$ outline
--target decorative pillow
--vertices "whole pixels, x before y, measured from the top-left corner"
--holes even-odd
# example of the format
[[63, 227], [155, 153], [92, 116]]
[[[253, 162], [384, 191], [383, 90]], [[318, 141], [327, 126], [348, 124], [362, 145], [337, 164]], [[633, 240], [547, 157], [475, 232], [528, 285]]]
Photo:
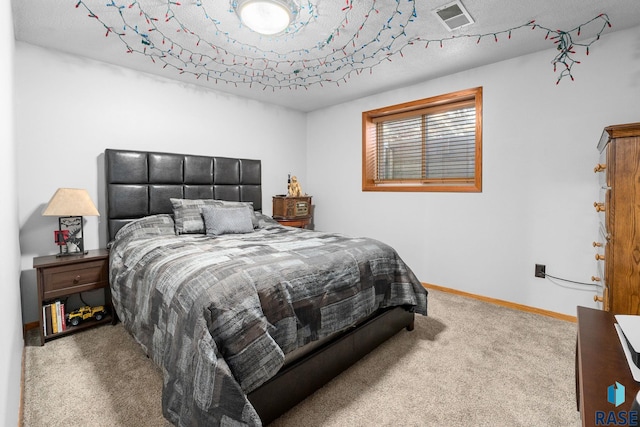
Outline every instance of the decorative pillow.
[[253, 225], [251, 219], [252, 208], [248, 206], [239, 206], [235, 207], [227, 206], [204, 206], [202, 209], [207, 235], [213, 235], [249, 233], [254, 231]]
[[131, 237], [137, 238], [141, 237], [161, 235], [175, 235], [175, 228], [174, 221], [170, 215], [166, 214], [159, 214], [144, 217], [130, 222], [126, 224], [117, 232], [114, 240], [119, 240]]
[[173, 208], [175, 223], [175, 232], [178, 234], [193, 234], [197, 233], [201, 234], [205, 234], [205, 227], [202, 215], [202, 208], [205, 206], [222, 206], [219, 201], [211, 199], [182, 199], [170, 198]]
[[252, 224], [254, 229], [259, 227], [259, 221], [254, 210], [252, 202], [242, 202], [234, 201], [220, 200], [216, 200], [216, 202], [228, 207], [246, 206], [250, 207]]
[[265, 228], [269, 226], [274, 225], [280, 226], [280, 224], [275, 220], [271, 217], [264, 214], [260, 212], [254, 212], [255, 215], [258, 220], [259, 225], [258, 228]]

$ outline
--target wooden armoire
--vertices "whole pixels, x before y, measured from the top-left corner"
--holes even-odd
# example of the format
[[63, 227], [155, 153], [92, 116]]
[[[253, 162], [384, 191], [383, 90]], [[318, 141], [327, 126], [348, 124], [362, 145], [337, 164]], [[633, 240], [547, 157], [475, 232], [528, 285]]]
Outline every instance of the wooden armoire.
[[615, 314], [640, 314], [640, 122], [606, 127], [598, 144], [600, 160], [594, 171], [599, 174], [600, 190], [599, 200], [593, 204], [600, 216], [599, 237], [595, 243], [598, 275], [592, 278], [602, 284], [602, 293], [594, 298], [602, 303], [602, 308]]

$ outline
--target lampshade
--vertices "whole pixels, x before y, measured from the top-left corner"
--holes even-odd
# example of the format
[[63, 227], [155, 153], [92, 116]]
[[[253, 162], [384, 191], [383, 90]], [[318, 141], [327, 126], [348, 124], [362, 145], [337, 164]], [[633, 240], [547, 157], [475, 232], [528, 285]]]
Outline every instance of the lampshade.
[[92, 201], [87, 191], [83, 189], [65, 188], [59, 188], [52, 197], [42, 214], [44, 216], [99, 216], [100, 214]]
[[286, 0], [237, 0], [236, 12], [241, 19], [242, 23], [254, 31], [266, 35], [272, 35], [280, 33], [286, 29], [291, 23], [297, 10], [293, 2]]

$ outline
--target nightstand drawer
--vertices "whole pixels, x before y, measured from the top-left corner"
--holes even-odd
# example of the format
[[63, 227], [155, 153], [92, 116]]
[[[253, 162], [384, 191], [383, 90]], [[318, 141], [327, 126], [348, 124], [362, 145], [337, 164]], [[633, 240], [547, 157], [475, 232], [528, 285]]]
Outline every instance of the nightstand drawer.
[[107, 286], [107, 260], [97, 260], [78, 264], [53, 267], [47, 268], [43, 270], [43, 299], [55, 298], [55, 297], [66, 294], [71, 288], [75, 293]]

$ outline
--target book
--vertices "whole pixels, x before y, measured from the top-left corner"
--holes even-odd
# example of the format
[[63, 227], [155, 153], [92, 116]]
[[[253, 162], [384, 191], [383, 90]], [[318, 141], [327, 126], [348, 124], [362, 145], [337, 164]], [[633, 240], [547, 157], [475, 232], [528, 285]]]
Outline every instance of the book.
[[65, 309], [65, 305], [64, 303], [60, 303], [60, 314], [62, 331], [65, 331], [66, 329], [66, 324]]
[[43, 333], [45, 337], [47, 335], [46, 326], [47, 325], [46, 318], [46, 311], [45, 306], [42, 306], [42, 321]]
[[55, 303], [56, 315], [57, 326], [58, 332], [62, 332], [63, 331], [62, 324], [61, 312], [60, 303], [61, 305], [60, 301], [56, 301]]
[[55, 333], [53, 334], [58, 333], [57, 313], [56, 309], [56, 305], [55, 303], [51, 303], [50, 305], [51, 309], [52, 327], [52, 332]]
[[46, 329], [45, 336], [49, 336], [53, 333], [52, 326], [52, 321], [51, 308], [50, 304], [46, 304], [44, 307], [45, 312], [46, 316], [45, 317]]

